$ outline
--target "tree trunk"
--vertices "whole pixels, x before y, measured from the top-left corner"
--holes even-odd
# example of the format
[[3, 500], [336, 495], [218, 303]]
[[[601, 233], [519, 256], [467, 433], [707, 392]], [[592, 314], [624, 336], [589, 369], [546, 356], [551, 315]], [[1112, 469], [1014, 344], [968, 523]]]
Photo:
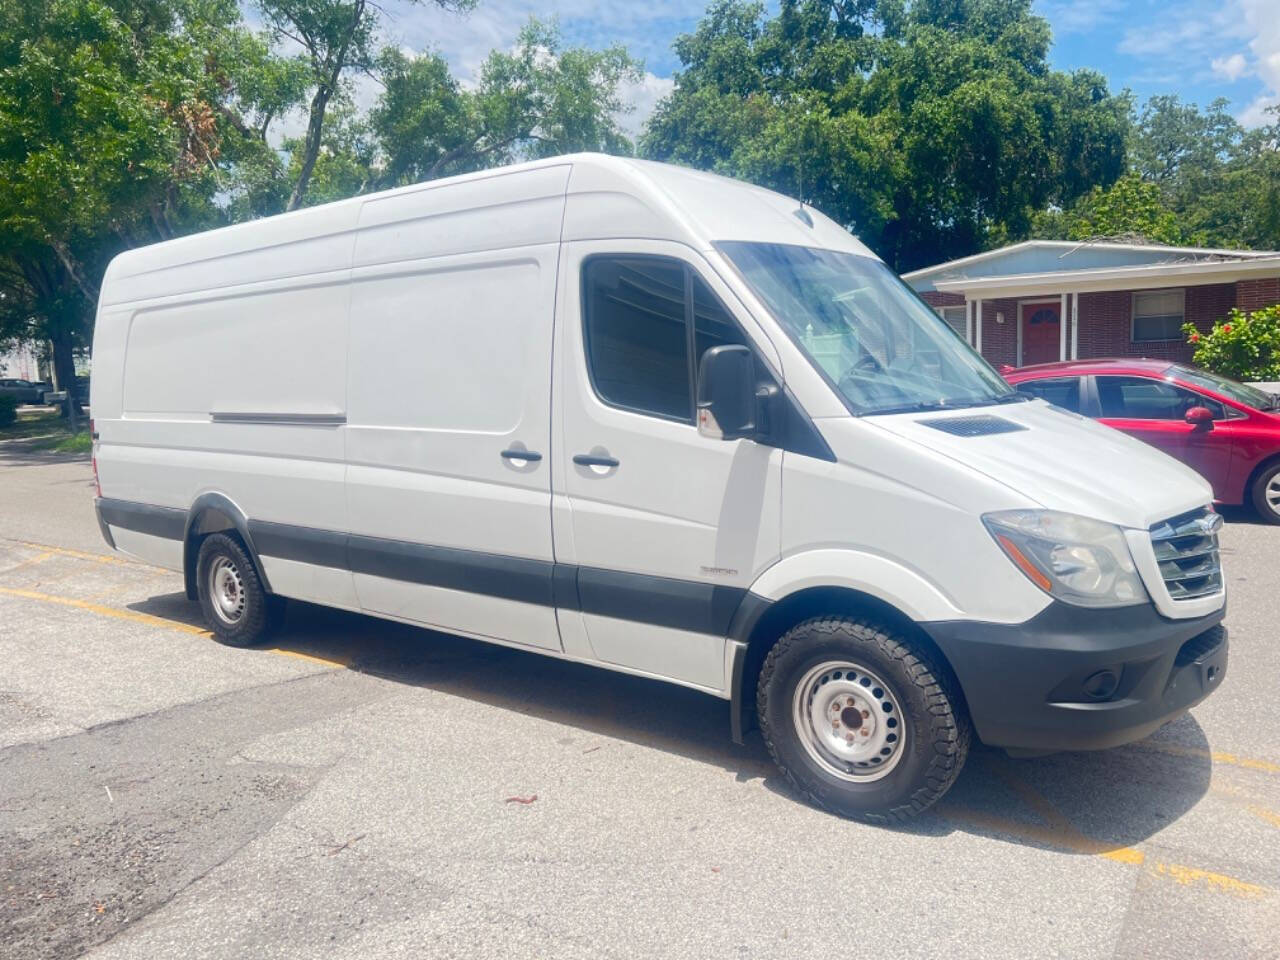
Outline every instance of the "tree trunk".
[[304, 153], [300, 171], [286, 208], [287, 211], [297, 210], [305, 195], [320, 149], [324, 116], [331, 93], [331, 89], [324, 84], [317, 88], [311, 104], [308, 126], [304, 142]]
[[52, 339], [53, 355], [53, 368], [55, 387], [67, 392], [67, 397], [62, 406], [62, 415], [71, 419], [73, 423], [82, 415], [82, 408], [76, 395], [73, 344], [72, 337], [68, 331], [61, 331]]

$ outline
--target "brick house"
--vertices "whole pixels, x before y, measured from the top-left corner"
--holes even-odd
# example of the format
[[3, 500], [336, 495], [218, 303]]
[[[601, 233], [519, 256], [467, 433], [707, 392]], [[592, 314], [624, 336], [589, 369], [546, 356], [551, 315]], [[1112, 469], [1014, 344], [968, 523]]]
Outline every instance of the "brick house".
[[1180, 328], [1189, 321], [1205, 332], [1234, 306], [1249, 311], [1280, 302], [1280, 252], [1269, 252], [1062, 241], [1029, 241], [907, 273], [903, 279], [994, 365], [1020, 366], [1051, 361], [1105, 357], [1148, 357], [1190, 362], [1192, 351]]

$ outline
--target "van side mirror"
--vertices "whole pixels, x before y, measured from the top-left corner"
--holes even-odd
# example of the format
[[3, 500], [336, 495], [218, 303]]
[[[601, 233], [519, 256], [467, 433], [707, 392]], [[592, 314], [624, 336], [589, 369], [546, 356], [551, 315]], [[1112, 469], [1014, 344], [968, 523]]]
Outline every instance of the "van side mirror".
[[697, 424], [699, 435], [713, 439], [728, 440], [756, 436], [756, 399], [754, 359], [749, 349], [741, 345], [722, 345], [708, 349], [703, 355], [699, 365], [697, 391]]
[[1197, 429], [1212, 430], [1214, 421], [1212, 410], [1203, 406], [1193, 406], [1186, 411], [1185, 416], [1185, 421]]

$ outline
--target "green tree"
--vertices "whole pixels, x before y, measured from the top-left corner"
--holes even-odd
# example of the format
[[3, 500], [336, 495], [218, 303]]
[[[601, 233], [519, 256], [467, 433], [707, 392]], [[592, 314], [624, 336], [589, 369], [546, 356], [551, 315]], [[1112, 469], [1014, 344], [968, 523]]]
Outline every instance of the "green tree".
[[493, 51], [482, 65], [474, 88], [465, 89], [450, 73], [444, 58], [429, 53], [414, 57], [393, 48], [385, 49], [378, 62], [385, 90], [368, 118], [381, 152], [379, 185], [402, 184], [521, 160], [582, 150], [630, 153], [633, 146], [618, 127], [617, 116], [625, 109], [619, 92], [623, 84], [639, 80], [643, 67], [619, 45], [600, 50], [564, 47], [556, 24], [532, 21], [523, 28], [512, 51]]
[[1110, 184], [1124, 171], [1128, 100], [1110, 95], [1103, 77], [1089, 71], [1063, 74], [1048, 67], [1049, 29], [1044, 20], [1031, 14], [1029, 0], [804, 0], [783, 0], [777, 16], [767, 17], [760, 3], [718, 0], [693, 32], [675, 41], [681, 66], [672, 95], [660, 104], [641, 143], [646, 155], [745, 177], [811, 202], [856, 232], [900, 271], [1029, 235], [1035, 213], [1053, 204], [1065, 207], [1096, 184]]
[[[330, 102], [346, 88], [353, 74], [372, 72], [377, 55], [378, 28], [382, 9], [374, 0], [254, 0], [273, 38], [279, 42], [292, 42], [298, 46], [309, 69], [310, 98], [307, 128], [297, 152], [298, 163], [292, 173], [292, 187], [286, 205], [287, 210], [297, 209], [304, 200], [323, 143], [325, 118]], [[436, 5], [451, 10], [467, 10], [474, 6], [475, 0], [429, 0]], [[415, 4], [421, 0], [406, 0]]]
[[1272, 122], [1253, 130], [1245, 130], [1229, 114], [1227, 100], [1215, 100], [1205, 111], [1174, 96], [1151, 97], [1134, 121], [1130, 161], [1133, 172], [1159, 189], [1162, 205], [1173, 214], [1184, 236], [1212, 246], [1274, 249], [1280, 244], [1280, 118], [1274, 111]]
[[233, 3], [216, 0], [59, 0], [33, 5], [12, 0], [0, 5], [0, 181], [0, 247], [6, 262], [0, 274], [4, 297], [4, 335], [46, 339], [53, 344], [55, 375], [63, 386], [73, 377], [72, 350], [83, 342], [105, 260], [118, 249], [150, 238], [166, 227], [179, 204], [178, 190], [206, 179], [221, 150], [214, 78], [209, 76], [197, 31], [184, 31], [187, 21], [225, 25], [239, 17]]
[[1201, 242], [1202, 238], [1186, 233], [1177, 216], [1165, 205], [1163, 192], [1158, 184], [1141, 178], [1137, 173], [1128, 173], [1108, 188], [1095, 187], [1067, 211], [1055, 211], [1037, 220], [1036, 235], [1048, 238], [1184, 245]]
[[73, 351], [87, 345], [101, 275], [110, 257], [124, 248], [227, 222], [229, 198], [242, 191], [240, 172], [256, 166], [269, 172], [280, 163], [266, 143], [266, 126], [300, 96], [299, 65], [281, 59], [244, 27], [236, 0], [56, 0], [35, 4], [0, 1], [0, 176], [7, 188], [0, 192], [0, 337], [52, 342], [57, 382], [65, 386], [73, 377]]

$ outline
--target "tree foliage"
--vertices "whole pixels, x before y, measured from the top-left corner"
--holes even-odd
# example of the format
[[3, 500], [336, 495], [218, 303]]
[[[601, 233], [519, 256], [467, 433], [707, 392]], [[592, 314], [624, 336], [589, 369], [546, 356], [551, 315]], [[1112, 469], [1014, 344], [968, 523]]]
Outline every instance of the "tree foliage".
[[936, 262], [1029, 234], [1035, 214], [1051, 204], [1066, 205], [1098, 184], [1109, 184], [1123, 172], [1128, 100], [1109, 94], [1104, 78], [1092, 72], [1060, 73], [1047, 67], [1049, 32], [1046, 21], [1031, 14], [1029, 0], [791, 0], [783, 0], [777, 17], [767, 17], [763, 5], [742, 0], [717, 0], [695, 31], [675, 42], [681, 66], [672, 95], [660, 105], [643, 142], [645, 154], [752, 179], [809, 201], [848, 226], [900, 271]]
[[224, 158], [221, 108], [228, 96], [213, 37], [225, 38], [235, 31], [240, 15], [232, 0], [57, 0], [36, 4], [10, 0], [0, 5], [0, 182], [6, 183], [0, 197], [0, 337], [50, 340], [60, 382], [71, 378], [71, 350], [83, 340], [104, 264], [117, 249], [173, 233], [175, 218], [188, 215], [192, 197], [209, 198], [218, 187], [217, 166]]
[[1037, 235], [1087, 239], [1097, 237], [1126, 237], [1160, 243], [1263, 249], [1280, 249], [1280, 116], [1258, 128], [1246, 131], [1229, 113], [1227, 101], [1217, 99], [1204, 111], [1172, 95], [1152, 97], [1132, 119], [1128, 173], [1109, 189], [1095, 188], [1066, 210], [1047, 211], [1037, 220]]
[[482, 65], [474, 89], [464, 89], [451, 75], [442, 57], [429, 53], [413, 58], [396, 49], [385, 50], [379, 63], [386, 90], [370, 114], [370, 124], [383, 151], [379, 185], [406, 183], [515, 161], [584, 150], [629, 154], [632, 146], [619, 127], [617, 117], [623, 110], [619, 87], [640, 80], [642, 66], [619, 45], [602, 50], [564, 49], [557, 25], [534, 21], [523, 27], [512, 52], [493, 51]]
[[[74, 350], [88, 346], [100, 278], [110, 258], [124, 248], [378, 188], [519, 159], [581, 149], [631, 152], [617, 124], [621, 85], [639, 78], [640, 66], [619, 46], [600, 51], [564, 47], [555, 26], [530, 22], [513, 50], [491, 54], [473, 87], [462, 87], [437, 55], [410, 56], [396, 49], [379, 49], [378, 6], [367, 0], [260, 0], [266, 30], [251, 31], [236, 0], [0, 0], [0, 202], [0, 341], [52, 342], [58, 383], [71, 382]], [[379, 73], [386, 86], [374, 109], [363, 114], [353, 105], [352, 78], [359, 70]], [[280, 125], [301, 111], [308, 120], [303, 135], [281, 139]], [[465, 10], [471, 0], [430, 0], [442, 6]]]
[[[296, 148], [297, 163], [291, 170], [293, 185], [285, 208], [292, 211], [302, 204], [322, 145], [325, 118], [330, 102], [342, 93], [352, 74], [372, 72], [378, 53], [378, 28], [381, 9], [373, 0], [254, 0], [274, 40], [292, 42], [300, 48], [302, 62], [306, 64], [311, 92], [306, 132]], [[430, 0], [434, 5], [453, 10], [467, 10], [474, 6], [475, 0]], [[415, 4], [421, 0], [406, 0]]]

